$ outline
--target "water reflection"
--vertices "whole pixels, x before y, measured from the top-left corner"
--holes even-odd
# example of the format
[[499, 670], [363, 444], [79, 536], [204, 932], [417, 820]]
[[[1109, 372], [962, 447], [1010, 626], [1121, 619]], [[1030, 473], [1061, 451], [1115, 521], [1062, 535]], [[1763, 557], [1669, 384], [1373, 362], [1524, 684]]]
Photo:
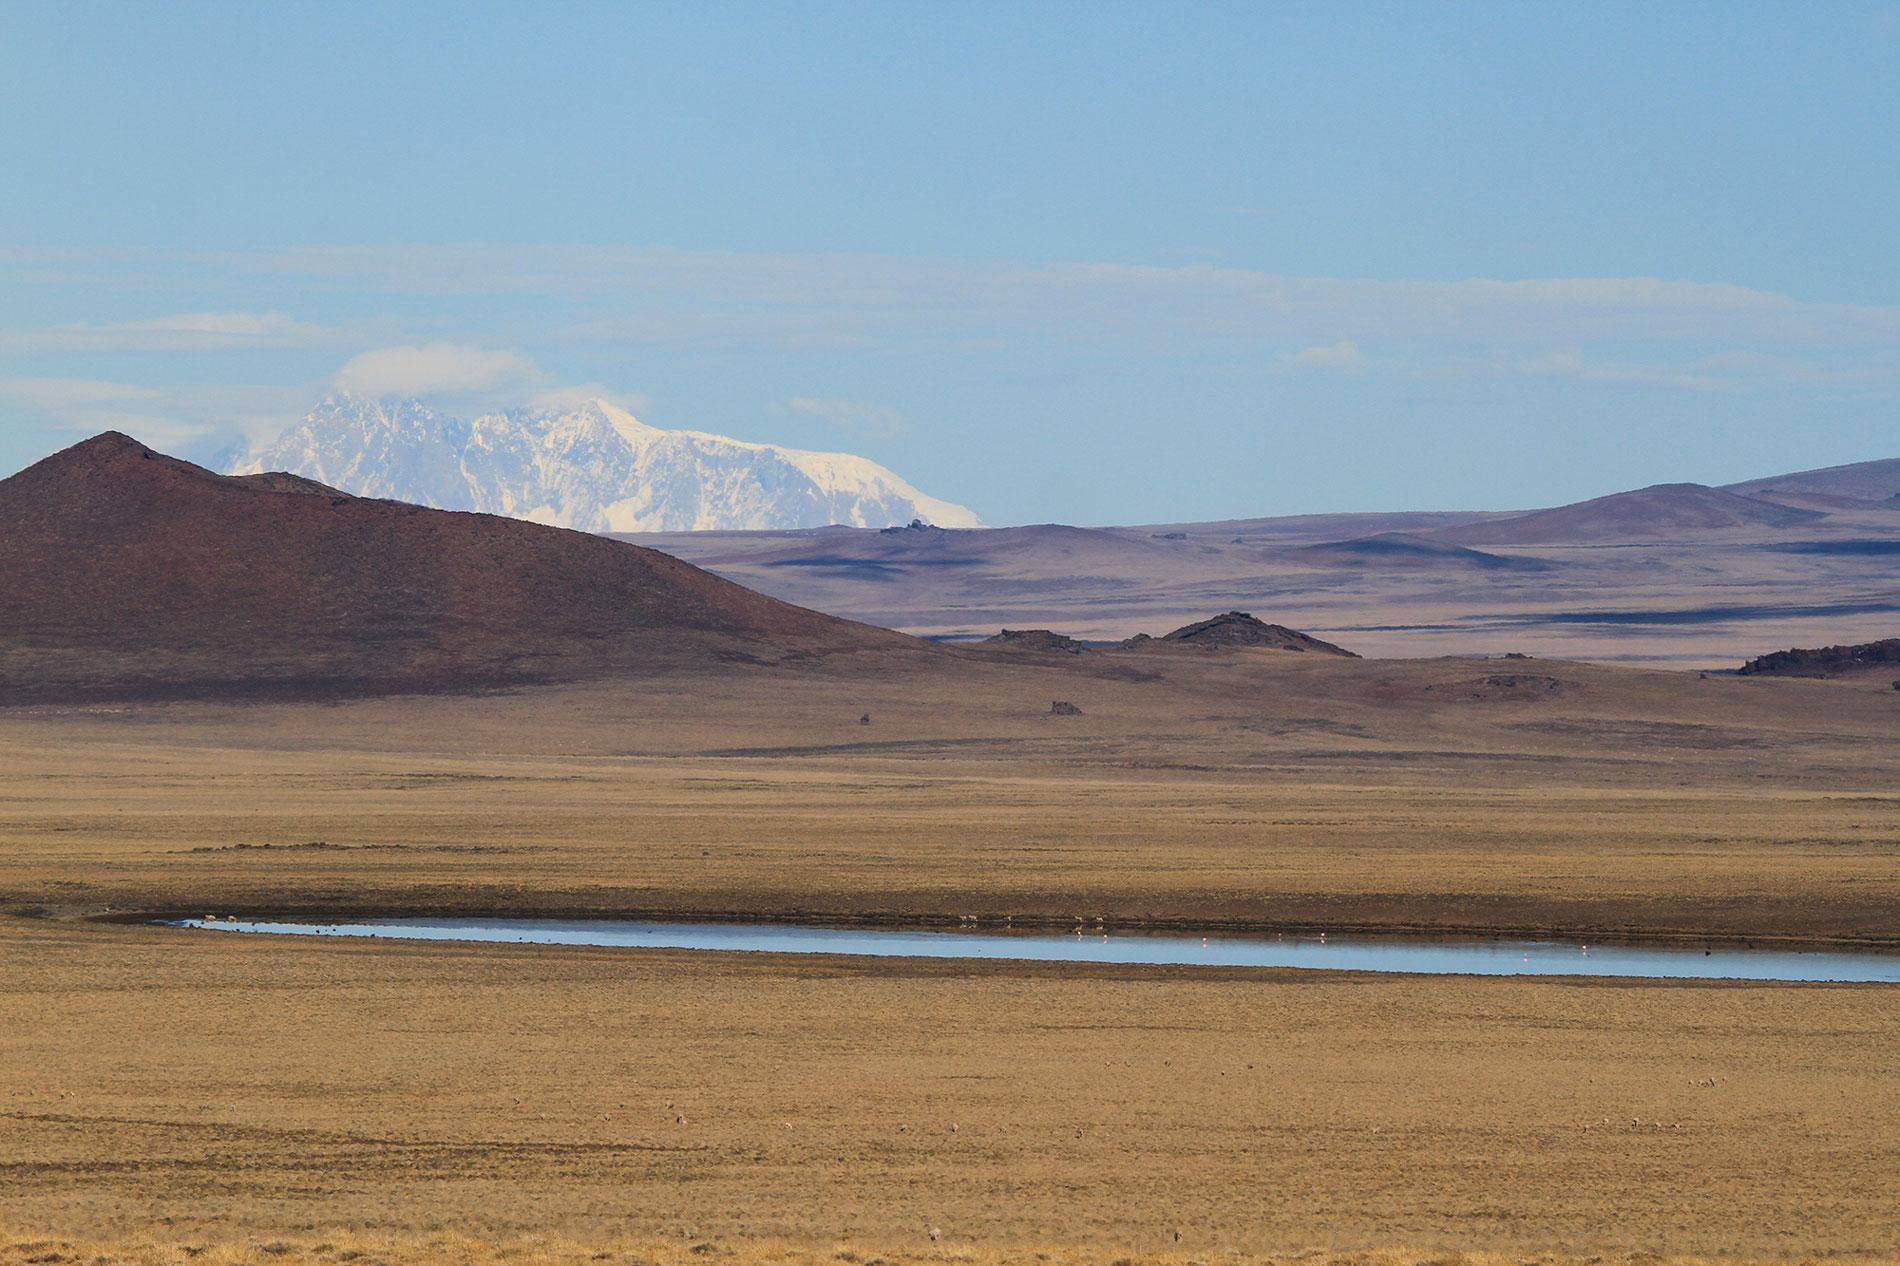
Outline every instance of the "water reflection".
[[1458, 940], [1391, 940], [1319, 934], [1273, 936], [1113, 933], [1100, 928], [1078, 928], [1074, 933], [975, 931], [914, 931], [765, 924], [523, 919], [395, 919], [372, 922], [300, 923], [217, 918], [170, 921], [176, 926], [222, 932], [747, 952], [1202, 966], [1322, 969], [1397, 973], [1726, 979], [1801, 982], [1900, 982], [1900, 955], [1742, 948], [1580, 944], [1538, 941]]

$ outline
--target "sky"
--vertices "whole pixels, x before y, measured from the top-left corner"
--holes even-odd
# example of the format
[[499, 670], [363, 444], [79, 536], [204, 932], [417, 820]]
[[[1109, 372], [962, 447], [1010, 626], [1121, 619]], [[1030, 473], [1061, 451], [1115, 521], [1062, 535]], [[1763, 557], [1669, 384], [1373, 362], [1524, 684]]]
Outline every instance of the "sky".
[[285, 427], [334, 389], [415, 394], [468, 413], [592, 391], [630, 405], [647, 423], [868, 456], [993, 522], [1140, 523], [1348, 510], [1536, 507], [1669, 480], [1710, 483], [1900, 454], [1900, 3], [990, 3], [356, 4], [0, 3], [0, 474], [108, 427], [198, 459]]

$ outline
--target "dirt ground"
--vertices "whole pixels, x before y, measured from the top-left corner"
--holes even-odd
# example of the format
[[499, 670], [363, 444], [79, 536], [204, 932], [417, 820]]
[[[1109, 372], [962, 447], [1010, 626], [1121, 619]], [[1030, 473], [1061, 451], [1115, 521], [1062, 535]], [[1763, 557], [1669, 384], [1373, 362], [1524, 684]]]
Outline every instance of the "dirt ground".
[[[1072, 670], [1012, 662], [953, 678], [838, 671], [335, 705], [15, 709], [0, 721], [0, 1008], [0, 1223], [27, 1260], [107, 1260], [117, 1237], [238, 1246], [395, 1236], [373, 1259], [400, 1266], [433, 1234], [560, 1238], [613, 1256], [783, 1255], [841, 1260], [1222, 1260], [1313, 1251], [1761, 1257], [1900, 1256], [1900, 1004], [1884, 987], [1685, 985], [1079, 967], [230, 938], [86, 918], [107, 911], [644, 911], [1307, 924], [1401, 928], [1559, 929], [1891, 943], [1900, 939], [1900, 827], [1890, 691], [1852, 683], [1735, 681], [1531, 662], [1332, 663], [1245, 654], [1161, 670]], [[1074, 699], [1082, 717], [1048, 717], [1051, 698]]]

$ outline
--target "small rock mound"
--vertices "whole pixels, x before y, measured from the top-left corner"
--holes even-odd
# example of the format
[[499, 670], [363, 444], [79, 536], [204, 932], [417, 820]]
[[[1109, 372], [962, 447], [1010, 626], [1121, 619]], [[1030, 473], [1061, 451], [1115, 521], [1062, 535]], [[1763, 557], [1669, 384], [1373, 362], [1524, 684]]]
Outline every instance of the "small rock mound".
[[1082, 641], [1046, 629], [1011, 630], [1003, 629], [1000, 633], [984, 640], [984, 644], [1029, 651], [1080, 654], [1088, 653], [1089, 649]]
[[1249, 613], [1234, 611], [1176, 629], [1157, 640], [1140, 634], [1121, 644], [1129, 648], [1164, 644], [1183, 645], [1218, 650], [1247, 647], [1258, 647], [1299, 652], [1310, 652], [1357, 658], [1353, 652], [1290, 628], [1261, 621]]
[[1424, 693], [1435, 698], [1452, 698], [1476, 701], [1493, 700], [1509, 700], [1526, 701], [1542, 699], [1566, 690], [1565, 682], [1555, 676], [1525, 673], [1500, 673], [1469, 680], [1433, 683], [1424, 687]]
[[1858, 670], [1900, 663], [1900, 638], [1890, 638], [1868, 643], [1808, 649], [1799, 648], [1773, 652], [1748, 661], [1738, 671], [1744, 675], [1775, 675], [1805, 677], [1830, 677]]
[[1073, 702], [1065, 700], [1052, 701], [1050, 715], [1065, 716], [1077, 716], [1082, 715], [1082, 710]]
[[915, 518], [907, 525], [886, 527], [879, 529], [880, 534], [888, 536], [911, 534], [942, 534], [946, 531], [919, 518]]

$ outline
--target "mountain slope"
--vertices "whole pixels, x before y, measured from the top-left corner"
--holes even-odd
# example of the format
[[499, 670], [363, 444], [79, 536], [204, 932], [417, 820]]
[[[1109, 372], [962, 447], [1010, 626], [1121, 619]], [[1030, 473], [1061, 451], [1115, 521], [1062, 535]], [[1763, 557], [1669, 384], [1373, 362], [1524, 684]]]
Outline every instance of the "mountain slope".
[[1665, 484], [1491, 521], [1448, 528], [1430, 534], [1436, 540], [1467, 545], [1580, 544], [1664, 539], [1749, 528], [1787, 528], [1824, 519], [1820, 512], [1783, 505], [1697, 484]]
[[570, 408], [508, 411], [464, 421], [441, 414], [416, 401], [366, 400], [341, 394], [327, 399], [296, 426], [231, 467], [233, 475], [284, 469], [358, 494], [406, 500], [439, 508], [476, 510], [595, 532], [797, 529], [835, 524], [881, 528], [918, 519], [953, 527], [980, 527], [978, 517], [963, 507], [929, 497], [877, 463], [848, 454], [808, 452], [688, 431], [652, 428], [610, 403], [595, 399]]
[[1318, 567], [1410, 569], [1453, 569], [1487, 571], [1542, 571], [1550, 565], [1538, 559], [1492, 554], [1411, 534], [1395, 532], [1295, 548], [1286, 552], [1287, 559]]
[[1860, 501], [1885, 501], [1900, 497], [1900, 459], [1885, 459], [1842, 465], [1768, 477], [1725, 486], [1723, 490], [1740, 495], [1773, 499], [1779, 495], [1842, 497]]
[[303, 479], [228, 478], [154, 452], [127, 436], [109, 432], [54, 455], [0, 484], [0, 698], [277, 692], [314, 694], [464, 688], [622, 672], [651, 673], [841, 651], [923, 648], [908, 638], [777, 602], [660, 553], [604, 538], [485, 515], [452, 513], [322, 491]]

